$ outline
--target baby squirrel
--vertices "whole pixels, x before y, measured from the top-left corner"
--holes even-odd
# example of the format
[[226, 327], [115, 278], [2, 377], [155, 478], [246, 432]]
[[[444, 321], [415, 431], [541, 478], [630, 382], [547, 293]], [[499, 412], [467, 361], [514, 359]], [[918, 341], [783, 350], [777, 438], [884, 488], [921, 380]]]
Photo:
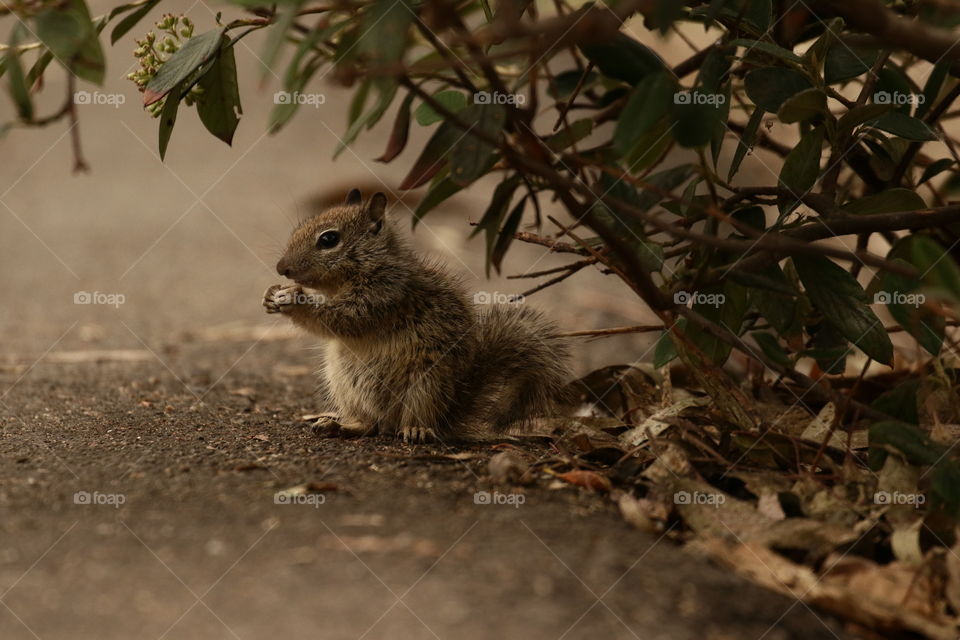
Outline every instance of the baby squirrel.
[[441, 267], [418, 257], [385, 217], [386, 197], [378, 192], [363, 204], [359, 190], [353, 189], [342, 206], [332, 207], [302, 222], [292, 233], [276, 271], [297, 284], [269, 286], [262, 301], [267, 313], [281, 313], [306, 330], [326, 339], [326, 352], [321, 375], [337, 413], [317, 420], [314, 431], [343, 435], [395, 435], [409, 442], [470, 440], [489, 432], [502, 433], [536, 416], [548, 414], [561, 395], [567, 376], [567, 350], [554, 325], [536, 311], [521, 305], [473, 305], [460, 281]]

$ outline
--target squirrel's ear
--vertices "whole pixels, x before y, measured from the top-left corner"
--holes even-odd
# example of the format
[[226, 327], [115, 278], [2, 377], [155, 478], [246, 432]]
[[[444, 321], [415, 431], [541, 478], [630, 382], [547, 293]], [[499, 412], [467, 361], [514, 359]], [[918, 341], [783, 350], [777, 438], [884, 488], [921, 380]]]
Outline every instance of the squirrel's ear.
[[359, 189], [352, 189], [348, 194], [345, 201], [345, 205], [360, 205], [362, 198], [361, 193]]
[[366, 208], [366, 213], [369, 219], [372, 223], [372, 229], [375, 233], [379, 232], [383, 224], [387, 202], [386, 196], [381, 192], [376, 192], [370, 199]]

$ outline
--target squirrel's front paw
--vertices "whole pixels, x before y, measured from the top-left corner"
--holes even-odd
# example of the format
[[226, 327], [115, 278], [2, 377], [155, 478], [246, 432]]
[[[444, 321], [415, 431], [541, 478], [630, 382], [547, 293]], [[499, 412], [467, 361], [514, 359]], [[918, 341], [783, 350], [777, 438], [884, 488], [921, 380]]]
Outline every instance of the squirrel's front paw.
[[277, 313], [288, 312], [292, 307], [296, 300], [297, 295], [303, 292], [299, 285], [273, 285], [265, 291], [262, 303], [267, 313]]

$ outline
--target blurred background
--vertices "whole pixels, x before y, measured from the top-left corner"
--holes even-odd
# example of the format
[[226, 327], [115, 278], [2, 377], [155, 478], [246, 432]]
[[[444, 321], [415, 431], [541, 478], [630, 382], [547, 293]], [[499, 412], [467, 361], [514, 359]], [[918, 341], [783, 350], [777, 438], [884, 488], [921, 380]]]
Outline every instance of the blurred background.
[[[0, 245], [5, 303], [0, 312], [5, 355], [36, 356], [46, 351], [160, 350], [185, 340], [230, 335], [242, 342], [263, 337], [310, 341], [260, 310], [262, 290], [279, 280], [274, 268], [292, 224], [325, 201], [339, 201], [351, 187], [385, 191], [392, 200], [391, 214], [409, 231], [412, 210], [426, 188], [401, 195], [395, 190], [432, 129], [414, 125], [406, 152], [387, 166], [373, 161], [383, 150], [392, 120], [390, 113], [333, 162], [332, 155], [346, 128], [350, 90], [336, 85], [321, 72], [307, 89], [324, 94], [324, 105], [303, 105], [291, 122], [275, 136], [265, 133], [279, 79], [260, 62], [261, 31], [241, 42], [236, 49], [244, 114], [231, 148], [204, 132], [194, 109], [182, 106], [164, 164], [157, 155], [157, 121], [141, 109], [141, 95], [125, 76], [135, 68], [134, 43], [165, 12], [185, 12], [201, 32], [212, 27], [219, 5], [187, 1], [163, 3], [112, 48], [103, 42], [108, 57], [107, 78], [103, 88], [81, 83], [77, 89], [121, 97], [122, 104], [79, 105], [80, 135], [90, 174], [73, 175], [69, 125], [65, 120], [47, 128], [11, 130], [0, 142]], [[468, 239], [471, 222], [480, 219], [496, 182], [487, 178], [430, 213], [411, 236], [423, 253], [438, 257], [464, 277], [470, 290], [511, 294], [523, 292], [541, 281], [484, 277], [483, 238]], [[656, 321], [634, 294], [614, 277], [587, 268], [565, 282], [531, 296], [527, 302], [547, 311], [565, 331], [643, 324]], [[655, 332], [577, 342], [575, 366], [580, 374], [609, 363], [651, 358]], [[504, 275], [539, 271], [570, 261], [543, 248], [515, 242], [504, 263]], [[630, 31], [674, 65], [689, 56], [690, 49], [680, 40], [662, 40], [641, 27]], [[64, 76], [52, 67], [37, 101], [39, 114], [57, 109], [62, 101]], [[73, 304], [76, 292], [122, 294], [121, 306]], [[89, 6], [95, 16], [112, 8], [110, 1], [94, 0]], [[743, 171], [765, 171], [751, 154]], [[690, 37], [710, 41], [702, 30]], [[13, 108], [5, 99], [0, 108]]]

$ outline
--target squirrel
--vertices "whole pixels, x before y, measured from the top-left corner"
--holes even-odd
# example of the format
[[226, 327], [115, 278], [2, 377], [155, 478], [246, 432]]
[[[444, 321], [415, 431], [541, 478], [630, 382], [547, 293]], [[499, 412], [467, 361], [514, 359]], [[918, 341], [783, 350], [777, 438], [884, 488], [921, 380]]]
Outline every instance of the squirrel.
[[412, 443], [477, 440], [487, 434], [501, 434], [523, 426], [535, 417], [548, 415], [562, 398], [568, 373], [568, 350], [552, 323], [535, 310], [519, 304], [475, 305], [460, 280], [438, 264], [421, 259], [406, 243], [386, 215], [387, 197], [378, 191], [365, 204], [358, 189], [351, 190], [345, 202], [304, 220], [292, 233], [276, 271], [295, 284], [269, 286], [262, 301], [266, 312], [287, 315], [294, 324], [326, 340], [321, 377], [337, 413], [320, 417], [313, 426], [314, 433], [329, 435], [391, 435]]

